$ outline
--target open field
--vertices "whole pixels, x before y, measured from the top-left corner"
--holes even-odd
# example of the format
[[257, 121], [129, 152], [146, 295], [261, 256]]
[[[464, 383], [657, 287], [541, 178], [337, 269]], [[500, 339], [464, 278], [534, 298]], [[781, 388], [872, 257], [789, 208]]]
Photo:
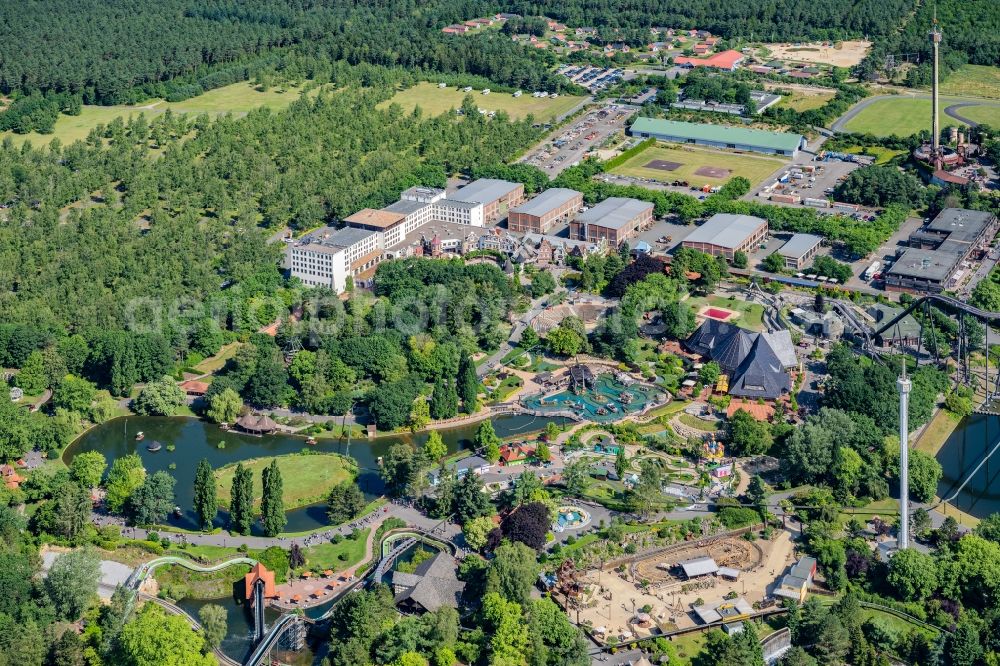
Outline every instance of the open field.
[[871, 46], [871, 42], [861, 40], [837, 42], [834, 47], [824, 46], [821, 42], [800, 44], [779, 43], [775, 44], [766, 44], [765, 48], [770, 52], [770, 58], [786, 61], [821, 64], [842, 67], [853, 67], [861, 62]]
[[530, 91], [516, 99], [509, 93], [494, 92], [484, 96], [480, 90], [466, 93], [455, 87], [439, 88], [436, 83], [422, 82], [412, 87], [400, 91], [388, 102], [384, 102], [381, 106], [386, 106], [390, 103], [398, 103], [408, 112], [419, 105], [424, 112], [431, 115], [439, 115], [453, 109], [459, 109], [466, 95], [472, 96], [478, 108], [494, 111], [504, 110], [513, 118], [519, 119], [531, 114], [538, 120], [546, 121], [564, 114], [578, 104], [584, 98], [577, 96], [561, 95], [555, 99], [532, 97]]
[[835, 96], [835, 91], [827, 91], [805, 92], [801, 90], [795, 90], [792, 95], [783, 96], [776, 106], [788, 108], [801, 112], [812, 110], [822, 107]]
[[[303, 506], [323, 500], [335, 485], [354, 478], [353, 461], [333, 452], [324, 454], [294, 455], [280, 456], [276, 458], [283, 482], [283, 499], [286, 510]], [[219, 503], [225, 506], [229, 505], [231, 488], [236, 464], [223, 466], [214, 472], [215, 476]], [[270, 463], [272, 458], [267, 457], [243, 461], [245, 467], [249, 467], [253, 475], [255, 505], [259, 505], [262, 489], [261, 473]]]
[[169, 109], [176, 113], [243, 114], [259, 107], [278, 109], [286, 107], [300, 96], [301, 90], [297, 88], [276, 87], [264, 92], [258, 91], [251, 83], [243, 82], [208, 91], [200, 96], [179, 102], [167, 102], [163, 100], [153, 100], [144, 105], [84, 106], [80, 115], [76, 116], [59, 115], [53, 134], [30, 133], [26, 134], [2, 133], [2, 137], [10, 136], [18, 145], [29, 140], [36, 144], [47, 144], [56, 137], [65, 145], [85, 138], [94, 127], [108, 123], [118, 117], [129, 118], [144, 112], [149, 117], [157, 115]]
[[1000, 98], [1000, 68], [996, 67], [977, 65], [966, 65], [947, 76], [941, 85], [941, 92], [945, 94], [975, 97]]
[[[722, 185], [732, 177], [741, 176], [748, 178], [755, 186], [786, 164], [785, 160], [775, 157], [745, 154], [674, 144], [658, 144], [632, 157], [611, 172], [618, 174], [661, 181], [685, 180], [693, 186], [710, 185]], [[706, 168], [716, 168], [728, 171], [727, 175], [698, 175], [698, 170]], [[675, 165], [671, 170], [648, 167], [649, 163]]]
[[977, 123], [989, 125], [995, 128], [1000, 127], [1000, 106], [975, 106], [965, 107], [959, 110], [958, 113]]
[[[894, 134], [901, 136], [908, 136], [923, 130], [930, 131], [931, 100], [900, 96], [892, 98], [876, 100], [860, 111], [858, 115], [848, 121], [844, 129], [849, 132], [870, 133], [879, 136], [886, 136]], [[945, 100], [939, 113], [939, 119], [942, 127], [949, 125], [955, 125], [959, 122], [943, 113], [943, 107], [948, 104]], [[964, 114], [974, 107], [968, 107], [962, 110]]]

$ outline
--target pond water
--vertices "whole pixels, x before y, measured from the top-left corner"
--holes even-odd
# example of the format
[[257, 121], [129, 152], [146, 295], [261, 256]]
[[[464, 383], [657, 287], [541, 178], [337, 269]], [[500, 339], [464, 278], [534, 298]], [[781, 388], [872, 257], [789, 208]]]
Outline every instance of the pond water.
[[[1000, 417], [993, 415], [974, 414], [964, 420], [947, 440], [937, 455], [937, 459], [942, 466], [943, 472], [938, 488], [938, 495], [952, 505], [978, 518], [984, 518], [1000, 510], [1000, 448], [987, 458], [1000, 441]], [[961, 486], [968, 476], [968, 482]]]
[[[220, 647], [225, 654], [241, 663], [248, 656], [252, 646], [252, 628], [253, 620], [246, 603], [234, 596], [207, 600], [185, 599], [175, 603], [194, 618], [198, 618], [198, 614], [201, 608], [210, 604], [215, 604], [224, 608], [227, 613], [227, 635]], [[265, 613], [266, 622], [269, 627], [282, 615], [274, 608], [266, 608]], [[242, 594], [243, 586], [241, 580], [235, 586]]]
[[556, 393], [534, 395], [525, 399], [523, 403], [528, 409], [552, 413], [571, 411], [590, 421], [604, 423], [622, 420], [625, 416], [639, 412], [664, 396], [663, 389], [643, 384], [634, 384], [627, 387], [608, 374], [601, 374], [595, 379], [594, 388], [578, 393], [566, 389]]
[[[68, 465], [75, 455], [84, 451], [99, 451], [106, 456], [109, 467], [116, 458], [132, 453], [139, 454], [148, 472], [167, 471], [176, 479], [175, 502], [183, 510], [180, 517], [170, 516], [170, 524], [185, 529], [198, 529], [193, 508], [193, 489], [196, 464], [206, 457], [214, 468], [246, 459], [288, 454], [307, 449], [322, 452], [334, 452], [349, 456], [357, 461], [359, 470], [358, 483], [369, 498], [381, 494], [383, 487], [378, 471], [377, 460], [395, 443], [406, 441], [420, 447], [427, 438], [427, 433], [396, 435], [353, 441], [348, 445], [346, 440], [319, 439], [316, 446], [306, 446], [304, 437], [280, 434], [259, 437], [221, 429], [216, 425], [188, 417], [133, 417], [114, 419], [92, 429], [68, 446], [63, 459]], [[547, 419], [525, 415], [506, 415], [494, 419], [495, 430], [502, 439], [541, 430], [549, 420], [562, 424], [566, 420], [557, 418]], [[298, 533], [327, 525], [325, 504], [315, 504], [287, 511], [288, 523], [285, 531]], [[472, 423], [440, 431], [450, 453], [470, 446], [479, 423]], [[228, 514], [221, 509], [214, 524], [224, 527], [228, 522]], [[162, 442], [161, 451], [149, 452], [146, 445], [153, 441]], [[140, 431], [145, 433], [145, 440], [137, 442], [134, 436]], [[218, 448], [219, 442], [225, 442], [225, 448]], [[168, 445], [174, 445], [175, 451], [168, 451]]]

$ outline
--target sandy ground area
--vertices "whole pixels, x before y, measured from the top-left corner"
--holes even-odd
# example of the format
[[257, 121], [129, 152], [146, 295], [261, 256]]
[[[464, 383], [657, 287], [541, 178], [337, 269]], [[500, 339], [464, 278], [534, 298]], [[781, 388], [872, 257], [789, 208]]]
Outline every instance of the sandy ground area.
[[794, 44], [783, 43], [775, 44], [765, 44], [766, 48], [770, 50], [772, 58], [784, 61], [801, 62], [831, 65], [841, 67], [851, 67], [860, 63], [867, 53], [871, 46], [871, 42], [858, 40], [841, 42], [841, 49], [824, 46], [822, 42]]
[[763, 558], [753, 571], [744, 572], [738, 581], [728, 581], [721, 578], [708, 577], [700, 581], [683, 582], [679, 581], [650, 587], [644, 592], [638, 583], [632, 582], [628, 572], [590, 570], [581, 577], [582, 582], [595, 584], [598, 590], [591, 607], [570, 610], [569, 617], [582, 623], [589, 621], [593, 627], [605, 627], [610, 635], [618, 636], [631, 634], [642, 637], [650, 631], [631, 625], [631, 621], [639, 610], [648, 605], [653, 622], [670, 628], [671, 623], [680, 629], [693, 626], [698, 623], [691, 609], [692, 603], [699, 598], [706, 602], [719, 601], [733, 590], [752, 604], [763, 600], [793, 561], [793, 547], [789, 532], [781, 531], [771, 542], [756, 541], [763, 551]]

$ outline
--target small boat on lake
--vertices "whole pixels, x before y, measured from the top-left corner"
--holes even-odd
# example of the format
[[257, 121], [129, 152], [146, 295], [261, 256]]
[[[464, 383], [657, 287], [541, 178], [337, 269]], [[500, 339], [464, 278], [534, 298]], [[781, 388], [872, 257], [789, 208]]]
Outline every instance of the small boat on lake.
[[315, 437], [311, 436], [306, 439], [306, 444], [309, 445], [314, 446], [317, 444], [317, 440]]
[[135, 437], [135, 441], [141, 441], [144, 439], [145, 435], [143, 431], [140, 431], [136, 433]]
[[155, 440], [148, 444], [147, 445], [147, 450], [151, 452], [156, 452], [162, 450], [162, 444]]

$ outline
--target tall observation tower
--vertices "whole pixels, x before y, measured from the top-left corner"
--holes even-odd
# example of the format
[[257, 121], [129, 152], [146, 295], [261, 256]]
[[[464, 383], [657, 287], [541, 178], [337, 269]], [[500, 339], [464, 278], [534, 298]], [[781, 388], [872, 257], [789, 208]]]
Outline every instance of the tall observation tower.
[[899, 428], [900, 450], [900, 524], [898, 544], [898, 549], [907, 549], [909, 544], [909, 507], [908, 484], [908, 404], [912, 383], [906, 376], [905, 358], [903, 362], [902, 373], [897, 382], [897, 386], [899, 394]]
[[933, 54], [932, 108], [932, 155], [935, 163], [935, 167], [940, 168], [939, 151], [940, 132], [939, 121], [939, 46], [942, 40], [942, 34], [938, 27], [935, 7], [932, 29], [928, 34], [930, 40], [932, 44]]

